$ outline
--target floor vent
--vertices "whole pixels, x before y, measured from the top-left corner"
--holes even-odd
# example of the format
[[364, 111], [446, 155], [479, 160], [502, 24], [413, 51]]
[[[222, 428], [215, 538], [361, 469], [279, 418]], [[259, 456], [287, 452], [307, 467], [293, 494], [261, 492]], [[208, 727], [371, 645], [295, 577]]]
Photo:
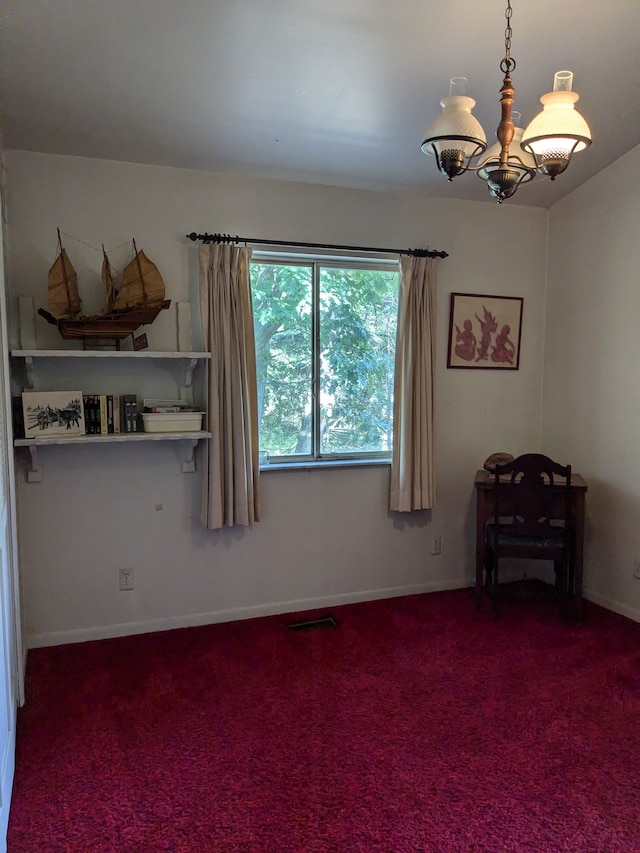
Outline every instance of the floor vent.
[[289, 623], [288, 626], [290, 629], [295, 631], [319, 628], [338, 627], [339, 625], [338, 621], [331, 615], [327, 615], [312, 619], [296, 622]]

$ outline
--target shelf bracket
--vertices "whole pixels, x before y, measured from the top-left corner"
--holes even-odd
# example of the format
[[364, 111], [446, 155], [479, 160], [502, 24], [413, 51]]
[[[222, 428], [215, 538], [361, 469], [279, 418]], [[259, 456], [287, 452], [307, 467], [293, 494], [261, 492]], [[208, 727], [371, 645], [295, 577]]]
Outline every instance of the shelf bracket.
[[185, 366], [184, 387], [191, 387], [193, 378], [193, 372], [199, 360], [195, 358], [190, 358]]
[[29, 445], [28, 447], [30, 454], [30, 465], [27, 472], [27, 481], [30, 483], [43, 482], [43, 472], [40, 463], [38, 449], [36, 445]]
[[188, 405], [193, 405], [193, 372], [198, 362], [198, 359], [192, 358], [185, 364], [184, 371], [184, 381], [180, 388], [180, 399]]
[[182, 469], [183, 473], [190, 473], [196, 471], [195, 458], [195, 452], [199, 439], [189, 439], [187, 447], [187, 453], [182, 464]]
[[24, 358], [25, 370], [25, 387], [30, 389], [34, 389], [34, 362], [32, 356], [27, 356]]

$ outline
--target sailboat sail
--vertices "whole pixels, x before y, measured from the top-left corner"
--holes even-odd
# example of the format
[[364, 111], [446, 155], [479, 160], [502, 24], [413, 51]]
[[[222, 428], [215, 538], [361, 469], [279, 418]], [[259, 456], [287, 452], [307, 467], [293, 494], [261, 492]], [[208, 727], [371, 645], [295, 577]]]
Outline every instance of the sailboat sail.
[[78, 291], [77, 274], [65, 250], [62, 246], [60, 233], [58, 229], [59, 253], [49, 271], [48, 276], [48, 311], [54, 318], [71, 318], [79, 316], [82, 310], [82, 305]]
[[163, 302], [165, 294], [165, 284], [159, 271], [153, 262], [146, 256], [142, 250], [137, 250], [134, 239], [133, 243], [135, 255], [125, 268], [121, 287], [117, 291], [114, 302], [114, 309], [128, 309], [156, 305]]
[[103, 310], [100, 314], [104, 315], [112, 312], [115, 306], [116, 290], [116, 280], [110, 263], [103, 244], [102, 278], [105, 294], [105, 302]]

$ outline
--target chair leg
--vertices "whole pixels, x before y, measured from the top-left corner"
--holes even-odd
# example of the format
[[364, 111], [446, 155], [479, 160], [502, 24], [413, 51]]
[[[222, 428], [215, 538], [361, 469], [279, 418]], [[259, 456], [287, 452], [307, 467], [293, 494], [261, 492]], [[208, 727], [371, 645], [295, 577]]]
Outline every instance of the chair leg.
[[476, 606], [479, 612], [482, 608], [482, 599], [483, 595], [487, 595], [490, 598], [492, 594], [492, 589], [493, 567], [492, 556], [488, 548], [485, 553], [483, 572], [483, 580], [481, 590], [481, 595], [477, 595], [476, 600]]
[[486, 558], [486, 557], [485, 558], [481, 571], [476, 570], [475, 591], [475, 596], [476, 610], [480, 612], [482, 605], [482, 600], [485, 589]]
[[573, 611], [579, 619], [580, 614], [579, 610], [576, 606], [575, 595], [575, 569], [572, 556], [570, 555], [567, 560], [566, 566], [567, 574], [566, 605], [567, 619]]
[[485, 562], [485, 592], [490, 593], [492, 585], [492, 574], [493, 570], [492, 559], [489, 555]]
[[568, 596], [572, 598], [575, 594], [575, 569], [573, 559], [570, 555], [567, 561], [567, 592]]
[[566, 590], [568, 578], [567, 579], [566, 562], [563, 560], [554, 560], [555, 584], [555, 591], [561, 594]]
[[492, 586], [490, 591], [492, 607], [492, 611], [494, 620], [498, 620], [499, 616], [498, 592], [499, 584], [498, 560], [497, 556], [493, 559], [492, 574]]

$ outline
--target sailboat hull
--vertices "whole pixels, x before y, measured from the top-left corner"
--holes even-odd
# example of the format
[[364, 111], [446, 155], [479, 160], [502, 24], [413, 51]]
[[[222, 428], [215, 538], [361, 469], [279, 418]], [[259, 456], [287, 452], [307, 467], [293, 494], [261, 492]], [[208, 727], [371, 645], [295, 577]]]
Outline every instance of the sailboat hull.
[[138, 308], [134, 308], [120, 312], [116, 311], [103, 315], [96, 315], [79, 319], [56, 318], [50, 313], [40, 308], [38, 313], [52, 325], [56, 326], [62, 338], [66, 340], [89, 339], [123, 339], [134, 333], [140, 326], [153, 323], [161, 310], [169, 308], [172, 300], [165, 300], [159, 303]]

